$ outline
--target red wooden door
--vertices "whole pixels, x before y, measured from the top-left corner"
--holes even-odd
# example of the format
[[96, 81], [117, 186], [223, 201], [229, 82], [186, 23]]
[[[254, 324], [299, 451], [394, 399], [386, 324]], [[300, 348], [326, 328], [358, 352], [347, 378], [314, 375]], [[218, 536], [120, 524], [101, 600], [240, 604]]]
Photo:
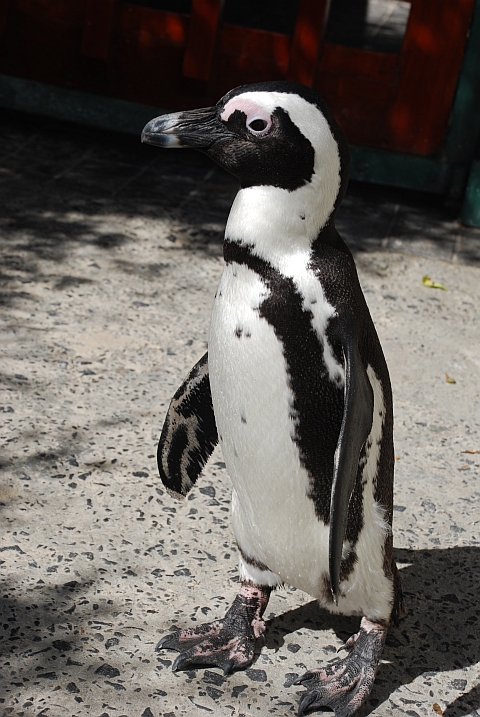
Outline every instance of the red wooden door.
[[230, 88], [245, 83], [286, 78], [299, 80], [317, 88], [331, 107], [350, 142], [421, 154], [430, 154], [441, 148], [475, 0], [412, 0], [406, 31], [400, 54], [367, 50], [323, 41], [329, 0], [300, 0], [293, 36], [222, 22], [223, 0], [193, 0], [191, 14], [174, 13], [117, 0], [0, 0], [0, 72], [54, 84], [172, 109], [214, 104]]

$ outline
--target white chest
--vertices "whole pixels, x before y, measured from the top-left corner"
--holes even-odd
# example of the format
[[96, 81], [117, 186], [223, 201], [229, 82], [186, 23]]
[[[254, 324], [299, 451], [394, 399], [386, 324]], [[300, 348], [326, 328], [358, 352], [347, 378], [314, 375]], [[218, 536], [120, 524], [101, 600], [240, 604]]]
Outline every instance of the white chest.
[[[223, 453], [233, 485], [233, 525], [237, 541], [247, 553], [266, 563], [286, 581], [316, 595], [322, 574], [328, 569], [328, 530], [316, 516], [313, 503], [307, 496], [310, 479], [300, 460], [298, 448], [294, 440], [295, 430], [294, 397], [292, 393], [282, 342], [277, 338], [274, 327], [261, 316], [261, 304], [270, 294], [270, 290], [260, 277], [244, 265], [234, 263], [226, 266], [215, 300], [212, 316], [209, 345], [209, 370], [214, 410]], [[317, 283], [316, 294], [311, 287], [308, 298], [318, 310], [317, 318], [330, 310], [325, 307], [321, 286]], [[337, 365], [334, 370], [344, 370]], [[305, 551], [305, 545], [313, 547]]]

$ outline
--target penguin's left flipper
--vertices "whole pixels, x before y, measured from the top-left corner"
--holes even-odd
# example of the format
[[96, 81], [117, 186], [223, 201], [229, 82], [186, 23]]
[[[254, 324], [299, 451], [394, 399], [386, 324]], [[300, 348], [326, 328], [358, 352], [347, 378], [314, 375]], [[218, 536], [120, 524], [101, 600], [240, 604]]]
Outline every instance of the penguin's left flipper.
[[180, 652], [172, 667], [173, 671], [184, 670], [202, 666], [215, 666], [221, 668], [225, 675], [232, 671], [246, 669], [254, 660], [256, 639], [262, 636], [266, 629], [262, 616], [268, 602], [271, 588], [244, 583], [224, 618], [189, 629], [175, 631], [166, 635], [158, 643], [155, 650], [172, 649]]
[[373, 416], [373, 392], [360, 353], [355, 331], [351, 322], [339, 322], [335, 331], [343, 349], [345, 373], [344, 407], [342, 423], [335, 456], [330, 512], [329, 549], [329, 568], [331, 588], [335, 603], [338, 600], [342, 555], [347, 523], [349, 502], [357, 479], [361, 452], [372, 426]]
[[348, 717], [356, 712], [366, 700], [371, 692], [387, 632], [387, 627], [377, 623], [373, 623], [363, 618], [359, 632], [348, 640], [345, 647], [349, 652], [348, 656], [341, 660], [324, 668], [309, 671], [297, 679], [293, 684], [306, 686], [307, 690], [300, 702], [298, 713], [299, 717], [314, 711], [328, 708], [334, 711], [336, 717]]
[[218, 436], [213, 409], [208, 368], [208, 351], [197, 363], [172, 398], [163, 427], [157, 451], [157, 460], [160, 477], [168, 492], [178, 498], [185, 497], [196, 481], [218, 441]]

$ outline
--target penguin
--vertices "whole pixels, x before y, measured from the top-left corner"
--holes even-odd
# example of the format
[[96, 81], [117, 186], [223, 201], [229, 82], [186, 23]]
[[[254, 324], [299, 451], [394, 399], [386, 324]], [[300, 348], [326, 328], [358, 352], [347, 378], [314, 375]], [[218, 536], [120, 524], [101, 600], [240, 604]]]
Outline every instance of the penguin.
[[223, 273], [213, 304], [207, 352], [197, 363], [171, 401], [159, 441], [158, 463], [161, 480], [172, 495], [183, 498], [195, 483], [218, 441], [232, 482], [231, 520], [239, 554], [240, 589], [224, 618], [194, 628], [177, 630], [162, 638], [156, 648], [180, 651], [173, 665], [174, 671], [207, 665], [220, 667], [226, 673], [248, 667], [254, 659], [255, 640], [266, 632], [263, 616], [272, 590], [286, 583], [306, 592], [332, 613], [361, 616], [359, 631], [345, 642], [346, 656], [333, 664], [307, 671], [293, 683], [307, 687], [300, 700], [298, 716], [328, 707], [338, 717], [354, 714], [370, 694], [390, 623], [403, 613], [402, 592], [393, 553], [392, 526], [394, 457], [392, 391], [385, 358], [360, 286], [353, 257], [335, 227], [335, 215], [347, 188], [349, 169], [349, 145], [327, 106], [313, 89], [293, 82], [279, 81], [241, 86], [230, 91], [213, 107], [163, 115], [150, 121], [143, 130], [142, 141], [162, 147], [186, 147], [201, 150], [240, 181], [240, 188], [234, 200], [225, 229]]

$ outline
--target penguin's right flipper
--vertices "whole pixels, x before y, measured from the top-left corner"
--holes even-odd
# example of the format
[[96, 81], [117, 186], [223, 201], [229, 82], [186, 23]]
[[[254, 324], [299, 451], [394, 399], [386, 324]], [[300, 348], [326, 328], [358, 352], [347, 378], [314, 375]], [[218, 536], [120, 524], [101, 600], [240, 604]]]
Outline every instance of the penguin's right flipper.
[[330, 513], [329, 550], [329, 567], [331, 588], [334, 599], [338, 600], [343, 545], [346, 529], [349, 503], [357, 477], [361, 451], [371, 429], [373, 417], [373, 393], [360, 353], [354, 329], [351, 325], [338, 325], [338, 331], [343, 351], [345, 364], [345, 391], [343, 419], [336, 451]]
[[171, 401], [163, 427], [157, 451], [157, 460], [160, 477], [168, 492], [178, 498], [184, 498], [196, 481], [218, 441], [218, 436], [213, 409], [208, 368], [208, 351], [193, 368], [182, 385], [174, 395]]

